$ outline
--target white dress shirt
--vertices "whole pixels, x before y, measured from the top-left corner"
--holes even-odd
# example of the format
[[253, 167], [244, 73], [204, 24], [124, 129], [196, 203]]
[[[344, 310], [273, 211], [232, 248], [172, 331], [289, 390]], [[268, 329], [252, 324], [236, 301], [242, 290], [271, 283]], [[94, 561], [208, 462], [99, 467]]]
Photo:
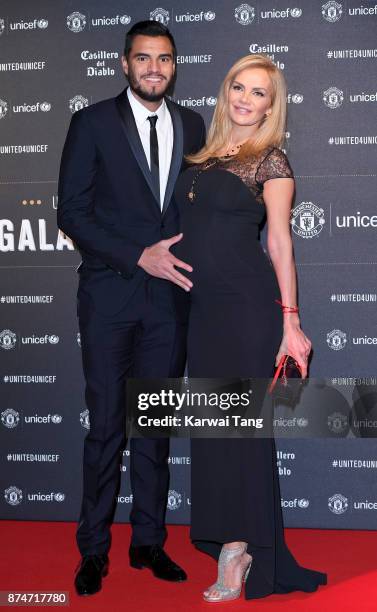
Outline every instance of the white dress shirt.
[[160, 192], [160, 205], [162, 209], [170, 168], [173, 145], [174, 136], [172, 120], [168, 108], [164, 99], [158, 109], [153, 112], [149, 110], [135, 98], [129, 86], [127, 92], [128, 97], [149, 167], [150, 169], [150, 123], [147, 118], [152, 115], [157, 115], [156, 128], [159, 152], [159, 170]]

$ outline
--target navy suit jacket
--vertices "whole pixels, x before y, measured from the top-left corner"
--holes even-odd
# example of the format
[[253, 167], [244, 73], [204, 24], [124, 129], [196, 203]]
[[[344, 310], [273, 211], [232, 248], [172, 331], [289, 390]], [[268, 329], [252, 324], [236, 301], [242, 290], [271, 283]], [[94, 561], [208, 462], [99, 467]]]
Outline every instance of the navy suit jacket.
[[[72, 118], [63, 151], [59, 179], [57, 220], [59, 228], [74, 241], [82, 257], [82, 263], [79, 267], [80, 281], [79, 290], [92, 300], [96, 309], [105, 314], [115, 314], [124, 306], [142, 280], [150, 276], [136, 264], [144, 248], [179, 233], [178, 211], [173, 192], [178, 175], [187, 166], [182, 156], [200, 149], [205, 141], [205, 127], [202, 117], [189, 109], [180, 106], [166, 98], [166, 102], [171, 115], [174, 133], [174, 140], [170, 170], [162, 212], [152, 181], [147, 161], [125, 89], [119, 96], [92, 105], [75, 113]], [[168, 281], [161, 281], [161, 285], [172, 284]]]

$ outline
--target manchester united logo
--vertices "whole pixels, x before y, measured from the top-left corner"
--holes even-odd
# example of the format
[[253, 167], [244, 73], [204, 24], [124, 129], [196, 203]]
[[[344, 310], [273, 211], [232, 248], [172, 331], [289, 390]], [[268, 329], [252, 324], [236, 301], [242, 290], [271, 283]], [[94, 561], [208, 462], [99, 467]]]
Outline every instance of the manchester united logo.
[[79, 33], [79, 32], [83, 31], [86, 25], [86, 16], [76, 11], [67, 16], [67, 26], [69, 30], [75, 33]]
[[305, 239], [312, 238], [318, 235], [321, 231], [325, 222], [324, 214], [324, 210], [311, 202], [302, 202], [292, 210], [290, 223], [295, 234]]
[[9, 350], [14, 348], [16, 343], [17, 338], [15, 333], [8, 329], [4, 329], [0, 334], [0, 347], [4, 349], [5, 350]]

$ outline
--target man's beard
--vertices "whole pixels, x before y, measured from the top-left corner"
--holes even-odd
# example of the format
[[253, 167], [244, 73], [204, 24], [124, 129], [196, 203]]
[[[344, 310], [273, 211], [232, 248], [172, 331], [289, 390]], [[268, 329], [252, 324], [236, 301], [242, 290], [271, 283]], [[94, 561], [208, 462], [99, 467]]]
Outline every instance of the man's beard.
[[173, 74], [170, 80], [168, 80], [164, 76], [159, 74], [153, 76], [160, 76], [166, 79], [166, 84], [165, 88], [161, 91], [157, 92], [151, 91], [144, 90], [141, 84], [136, 78], [134, 73], [131, 67], [129, 65], [127, 78], [131, 89], [133, 91], [142, 99], [149, 102], [156, 102], [162, 100], [170, 86], [173, 80], [174, 76]]

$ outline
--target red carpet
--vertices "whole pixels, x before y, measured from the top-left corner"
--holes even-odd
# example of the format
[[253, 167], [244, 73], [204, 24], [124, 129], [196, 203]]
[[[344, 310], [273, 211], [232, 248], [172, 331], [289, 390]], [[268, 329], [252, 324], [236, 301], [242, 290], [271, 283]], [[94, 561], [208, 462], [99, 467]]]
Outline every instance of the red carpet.
[[47, 591], [69, 591], [70, 605], [68, 609], [74, 611], [89, 610], [93, 612], [155, 612], [171, 612], [181, 610], [228, 610], [256, 612], [298, 612], [377, 611], [377, 532], [367, 531], [327, 531], [294, 529], [286, 530], [286, 539], [291, 550], [302, 565], [327, 572], [329, 584], [312, 594], [296, 593], [285, 595], [275, 595], [259, 600], [247, 601], [243, 599], [222, 604], [211, 604], [201, 601], [201, 591], [215, 580], [216, 564], [211, 558], [196, 551], [188, 541], [188, 527], [170, 526], [166, 549], [173, 558], [185, 568], [189, 575], [189, 581], [178, 585], [160, 581], [154, 578], [149, 570], [132, 570], [128, 564], [129, 524], [114, 525], [109, 574], [104, 580], [102, 590], [99, 594], [85, 598], [76, 597], [73, 586], [73, 571], [80, 559], [75, 544], [75, 523], [63, 523], [1, 521], [0, 525], [1, 535], [0, 590]]

